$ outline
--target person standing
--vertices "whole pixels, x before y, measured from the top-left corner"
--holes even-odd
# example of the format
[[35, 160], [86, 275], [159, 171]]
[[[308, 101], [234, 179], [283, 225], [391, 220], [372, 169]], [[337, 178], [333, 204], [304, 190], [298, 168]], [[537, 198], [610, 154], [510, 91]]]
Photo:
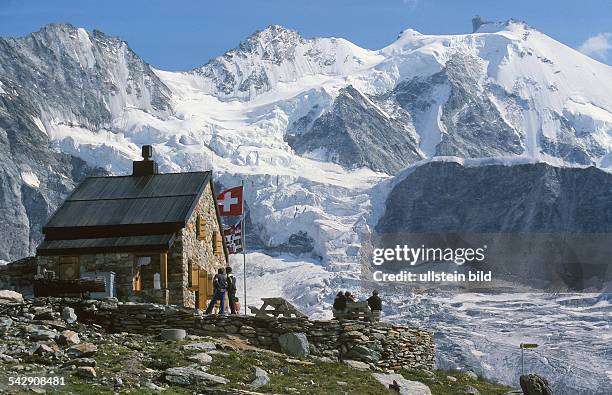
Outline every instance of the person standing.
[[213, 295], [209, 304], [206, 310], [206, 314], [211, 314], [216, 302], [220, 300], [220, 314], [224, 314], [225, 310], [225, 295], [227, 287], [227, 279], [225, 273], [225, 269], [219, 267], [218, 272], [213, 279]]
[[377, 290], [372, 291], [372, 296], [371, 296], [367, 299], [368, 307], [369, 305], [371, 311], [373, 312], [378, 311], [379, 313], [382, 309], [382, 301], [380, 297], [377, 295], [379, 294]]
[[231, 267], [225, 268], [227, 280], [227, 291], [230, 309], [230, 313], [233, 315], [237, 315], [236, 304], [237, 299], [236, 297], [237, 289], [236, 282], [236, 278], [233, 276]]
[[375, 321], [380, 321], [382, 308], [382, 301], [380, 297], [378, 295], [378, 291], [374, 290], [372, 294], [367, 300], [367, 302], [372, 314], [372, 320]]

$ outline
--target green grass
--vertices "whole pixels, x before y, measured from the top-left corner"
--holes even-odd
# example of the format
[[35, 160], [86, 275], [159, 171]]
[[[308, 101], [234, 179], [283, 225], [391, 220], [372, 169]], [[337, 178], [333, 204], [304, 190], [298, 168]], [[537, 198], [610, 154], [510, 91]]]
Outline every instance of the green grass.
[[[271, 381], [268, 385], [255, 390], [262, 393], [331, 394], [343, 394], [376, 395], [386, 393], [384, 386], [374, 379], [371, 372], [354, 369], [341, 362], [322, 362], [315, 360], [304, 359], [301, 364], [287, 362], [288, 357], [281, 354], [262, 351], [232, 351], [225, 354], [212, 354], [213, 361], [209, 366], [209, 372], [229, 379], [229, 384], [215, 388], [253, 390], [247, 385], [252, 382], [252, 370], [256, 365], [267, 371]], [[143, 387], [135, 388], [138, 383], [143, 384], [144, 380], [148, 379], [158, 384], [163, 384], [163, 371], [169, 367], [187, 366], [193, 363], [186, 358], [199, 351], [185, 351], [180, 348], [185, 342], [162, 342], [152, 336], [138, 340], [142, 347], [142, 356], [130, 348], [117, 344], [112, 341], [98, 342], [98, 351], [95, 356], [96, 362], [97, 380], [106, 379], [108, 385], [94, 384], [91, 380], [74, 375], [73, 372], [57, 370], [55, 374], [47, 374], [47, 376], [56, 375], [65, 377], [65, 386], [45, 387], [48, 394], [114, 394], [112, 383], [114, 378], [120, 377], [124, 384], [119, 393], [129, 392], [135, 394], [157, 394]], [[457, 371], [434, 371], [433, 375], [420, 371], [411, 371], [401, 370], [401, 374], [408, 379], [421, 382], [427, 385], [435, 395], [459, 394], [464, 386], [470, 385], [478, 389], [482, 395], [505, 394], [511, 388], [491, 383], [481, 378], [474, 380]], [[185, 387], [173, 385], [162, 393], [168, 395], [179, 395], [205, 392], [205, 387], [196, 385]], [[0, 365], [0, 378], [10, 369], [9, 365]], [[21, 374], [29, 376], [37, 376], [36, 372], [32, 370]], [[31, 393], [14, 388], [13, 393]], [[449, 380], [448, 376], [456, 377], [455, 381]], [[147, 368], [154, 369], [154, 372], [147, 372]]]
[[170, 342], [162, 343], [160, 342], [155, 344], [155, 349], [150, 354], [150, 358], [144, 362], [144, 365], [152, 369], [163, 370], [173, 367], [184, 366], [192, 363], [185, 357], [191, 353], [180, 350], [181, 342]]
[[[286, 361], [285, 357], [263, 352], [249, 352], [240, 353], [230, 352], [228, 356], [214, 355], [209, 373], [221, 375], [229, 379], [232, 388], [249, 389], [248, 385], [252, 380], [252, 368], [258, 366], [267, 371], [271, 380], [269, 384], [258, 389], [259, 392], [314, 394], [381, 394], [383, 387], [372, 377], [371, 372], [353, 369], [342, 363], [334, 363], [316, 362], [312, 365], [291, 364]], [[281, 371], [282, 368], [289, 368], [288, 372], [284, 375]], [[338, 381], [347, 383], [343, 386], [338, 385]]]
[[[461, 390], [464, 386], [469, 385], [479, 390], [482, 395], [490, 395], [505, 394], [513, 388], [498, 384], [492, 383], [480, 377], [476, 380], [471, 379], [461, 372], [457, 371], [452, 371], [434, 370], [434, 377], [428, 375], [421, 371], [413, 371], [401, 370], [400, 373], [406, 378], [410, 380], [422, 382], [428, 386], [433, 394], [438, 395], [451, 395], [464, 393]], [[448, 379], [447, 376], [455, 377], [457, 380]]]

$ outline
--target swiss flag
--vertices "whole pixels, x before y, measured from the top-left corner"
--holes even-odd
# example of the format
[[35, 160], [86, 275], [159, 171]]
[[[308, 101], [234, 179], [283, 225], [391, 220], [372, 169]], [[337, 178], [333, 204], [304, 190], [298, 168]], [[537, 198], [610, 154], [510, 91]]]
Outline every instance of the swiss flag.
[[235, 216], [242, 215], [243, 201], [243, 186], [228, 189], [219, 194], [217, 198], [217, 203], [219, 207], [220, 216]]

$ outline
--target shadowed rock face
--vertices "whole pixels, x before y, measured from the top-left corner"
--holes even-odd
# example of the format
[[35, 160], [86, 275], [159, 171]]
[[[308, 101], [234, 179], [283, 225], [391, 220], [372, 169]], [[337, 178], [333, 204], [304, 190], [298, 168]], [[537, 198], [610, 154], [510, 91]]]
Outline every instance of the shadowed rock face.
[[138, 107], [149, 113], [168, 114], [172, 111], [169, 104], [170, 92], [154, 73], [151, 68], [130, 49], [125, 42], [97, 31], [89, 32], [67, 24], [53, 24], [23, 38], [0, 38], [0, 226], [10, 230], [0, 241], [0, 260], [11, 260], [32, 254], [42, 237], [41, 228], [51, 214], [80, 180], [89, 175], [103, 174], [103, 170], [90, 167], [82, 159], [57, 152], [50, 142], [45, 126], [59, 121], [96, 130], [111, 127], [112, 116], [126, 107]]
[[[543, 163], [510, 166], [494, 165], [475, 167], [464, 167], [454, 162], [431, 162], [415, 169], [394, 187], [387, 198], [384, 214], [376, 226], [376, 243], [378, 247], [392, 248], [396, 245], [421, 246], [428, 248], [485, 248], [485, 261], [468, 267], [490, 270], [497, 279], [547, 290], [580, 290], [601, 291], [612, 285], [612, 268], [609, 261], [612, 247], [612, 175], [595, 168], [558, 168]], [[431, 266], [423, 265], [417, 270], [430, 270]], [[439, 262], [440, 258], [429, 258], [428, 262]]]
[[[342, 165], [348, 168], [368, 167], [374, 170], [393, 174], [402, 168], [422, 158], [417, 149], [418, 143], [406, 115], [404, 119], [384, 113], [369, 99], [350, 85], [342, 90], [329, 111], [316, 119], [309, 130], [287, 135], [286, 140], [295, 151], [301, 154], [316, 152], [322, 153], [325, 159]], [[308, 124], [303, 119], [297, 124]]]
[[53, 24], [22, 38], [0, 38], [0, 74], [15, 84], [18, 91], [33, 107], [44, 111], [44, 119], [70, 119], [73, 123], [93, 128], [108, 126], [113, 109], [118, 110], [126, 105], [137, 106], [149, 112], [170, 112], [170, 91], [153, 72], [150, 67], [129, 48], [126, 43], [116, 38], [109, 37], [98, 31], [88, 32], [68, 24]]
[[609, 198], [612, 194], [612, 175], [592, 167], [583, 169], [554, 167], [543, 163], [510, 166], [494, 165], [475, 167], [464, 167], [454, 162], [432, 162], [419, 167], [396, 185], [388, 196], [385, 213], [376, 226], [376, 230], [381, 233], [402, 232], [568, 232], [599, 233], [612, 232], [612, 203]]
[[0, 241], [0, 259], [8, 261], [32, 254], [42, 238], [41, 229], [47, 219], [79, 181], [89, 175], [96, 175], [104, 173], [101, 169], [91, 168], [82, 160], [73, 156], [56, 152], [51, 147], [48, 137], [33, 121], [34, 116], [40, 118], [40, 112], [29, 104], [24, 97], [15, 93], [17, 88], [6, 80], [1, 80], [6, 94], [0, 95], [0, 171], [0, 227], [5, 230]]

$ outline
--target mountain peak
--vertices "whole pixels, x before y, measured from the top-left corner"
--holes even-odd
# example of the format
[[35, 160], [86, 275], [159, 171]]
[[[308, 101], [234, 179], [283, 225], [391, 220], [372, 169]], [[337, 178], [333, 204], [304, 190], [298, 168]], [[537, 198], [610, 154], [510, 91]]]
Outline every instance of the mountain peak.
[[249, 38], [266, 39], [272, 39], [280, 37], [289, 36], [294, 36], [301, 37], [299, 33], [296, 31], [277, 24], [273, 24], [263, 29], [255, 31]]
[[52, 38], [60, 37], [76, 33], [79, 29], [79, 28], [69, 23], [51, 23], [41, 27], [38, 31], [32, 33], [28, 36], [39, 37], [54, 37]]
[[245, 53], [253, 54], [257, 53], [266, 54], [272, 59], [277, 59], [289, 51], [304, 40], [298, 32], [279, 25], [272, 25], [262, 30], [259, 30], [255, 32], [239, 45], [238, 51]]
[[517, 26], [523, 29], [529, 29], [530, 27], [523, 21], [518, 20], [514, 19], [509, 19], [504, 22], [498, 21], [488, 21], [477, 14], [472, 20], [472, 25], [473, 29], [472, 33], [493, 33], [505, 30], [509, 30], [509, 28], [513, 26]]

